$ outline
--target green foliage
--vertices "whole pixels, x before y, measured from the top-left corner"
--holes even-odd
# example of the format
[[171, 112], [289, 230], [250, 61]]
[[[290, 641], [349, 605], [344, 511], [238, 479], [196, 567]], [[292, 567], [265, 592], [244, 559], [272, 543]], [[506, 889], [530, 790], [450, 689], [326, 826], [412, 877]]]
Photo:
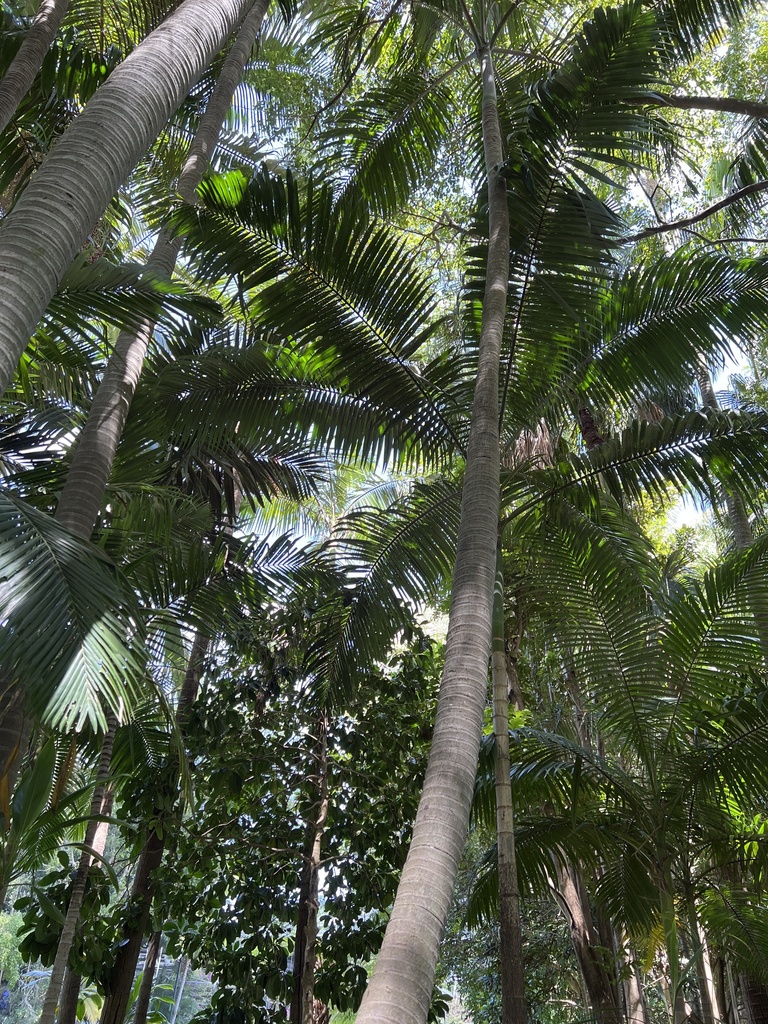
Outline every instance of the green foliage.
[[[30, 894], [16, 901], [16, 909], [24, 914], [19, 931], [18, 950], [25, 959], [42, 962], [43, 966], [51, 966], [54, 960], [69, 901], [73, 879], [73, 871], [66, 855], [60, 854], [61, 866], [46, 873], [30, 887]], [[103, 971], [105, 959], [109, 960], [110, 949], [96, 925], [99, 915], [109, 903], [113, 893], [113, 887], [108, 875], [97, 863], [90, 867], [79, 927], [69, 960], [70, 968], [90, 978]]]
[[[96, 728], [106, 728], [102, 697], [117, 714], [134, 703], [143, 667], [134, 600], [107, 559], [95, 547], [77, 539], [54, 522], [5, 491], [0, 496], [0, 579], [3, 583], [1, 618], [12, 623], [0, 639], [0, 658], [13, 679], [25, 688], [30, 709], [45, 723], [67, 729], [89, 722]], [[45, 602], [35, 599], [40, 592], [47, 594]]]
[[5, 984], [12, 988], [16, 985], [23, 962], [23, 958], [18, 948], [17, 933], [22, 921], [21, 915], [17, 913], [0, 914], [0, 977]]

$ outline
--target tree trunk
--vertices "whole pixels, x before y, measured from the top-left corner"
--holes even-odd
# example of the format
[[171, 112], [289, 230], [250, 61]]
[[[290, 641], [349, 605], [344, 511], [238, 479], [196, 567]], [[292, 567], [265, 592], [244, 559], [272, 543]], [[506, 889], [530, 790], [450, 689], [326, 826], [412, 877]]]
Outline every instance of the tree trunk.
[[[139, 858], [130, 898], [138, 903], [140, 910], [131, 927], [124, 930], [122, 943], [119, 947], [112, 975], [112, 986], [102, 1009], [100, 1024], [123, 1024], [133, 984], [144, 935], [148, 924], [155, 891], [153, 875], [161, 863], [165, 847], [165, 831], [162, 838], [153, 830], [150, 834]], [[183, 732], [183, 724], [187, 719], [190, 707], [197, 695], [202, 663], [209, 644], [209, 639], [199, 632], [195, 636], [177, 708], [177, 720]]]
[[519, 896], [514, 831], [514, 811], [510, 773], [509, 724], [509, 687], [505, 641], [504, 614], [504, 584], [501, 554], [499, 549], [494, 605], [492, 649], [493, 721], [495, 745], [495, 782], [499, 892], [500, 942], [500, 976], [502, 996], [502, 1024], [526, 1024], [526, 1014]]
[[302, 1024], [302, 993], [303, 961], [311, 892], [311, 856], [306, 852], [303, 862], [300, 883], [293, 965], [293, 994], [289, 1014], [290, 1024]]
[[621, 1024], [621, 1018], [612, 983], [598, 952], [599, 944], [592, 919], [588, 900], [575, 870], [555, 855], [553, 860], [557, 877], [556, 899], [568, 922], [573, 945], [588, 995], [591, 1010], [598, 1024]]
[[108, 78], [53, 148], [0, 228], [0, 394], [7, 389], [27, 344], [69, 264], [123, 182], [169, 118], [209, 64], [250, 5], [250, 0], [186, 0], [128, 56]]
[[[66, 967], [75, 937], [88, 879], [88, 874], [93, 858], [90, 850], [86, 849], [82, 853], [74, 881], [67, 911], [40, 1017], [40, 1024], [54, 1024]], [[106, 842], [107, 831], [96, 818], [110, 810], [112, 797], [106, 784], [110, 771], [113, 744], [118, 723], [114, 715], [107, 709], [108, 729], [102, 744], [95, 787], [90, 808], [90, 820], [87, 827], [84, 845], [101, 856]]]
[[745, 1009], [751, 1024], [768, 1024], [768, 988], [760, 981], [748, 974], [743, 973], [738, 977]]
[[630, 960], [626, 964], [626, 976], [623, 982], [627, 1024], [649, 1024], [647, 1005], [645, 999], [638, 969], [635, 963]]
[[[111, 472], [115, 454], [136, 389], [155, 324], [148, 318], [139, 328], [120, 332], [86, 422], [76, 442], [72, 461], [57, 509], [57, 520], [73, 531], [89, 537], [93, 529]], [[209, 163], [224, 121], [231, 107], [233, 97], [260, 30], [270, 0], [248, 0], [252, 7], [246, 16], [226, 59], [196, 134], [178, 181], [178, 193], [187, 203], [194, 203], [197, 188]], [[172, 277], [181, 244], [166, 228], [162, 228], [146, 266], [164, 277]]]
[[69, 0], [42, 0], [35, 17], [17, 53], [0, 83], [0, 132], [4, 131], [14, 115], [19, 105], [31, 87], [69, 6]]
[[301, 950], [300, 1000], [300, 1024], [314, 1024], [314, 983], [316, 963], [316, 945], [318, 925], [319, 895], [319, 875], [322, 847], [322, 839], [329, 810], [327, 740], [328, 722], [327, 713], [323, 713], [319, 723], [320, 733], [318, 748], [318, 813], [313, 828], [313, 839], [309, 862], [309, 876], [306, 921]]
[[82, 979], [81, 975], [67, 967], [65, 973], [60, 996], [57, 1024], [75, 1024], [79, 999], [79, 995]]
[[[146, 1024], [154, 982], [155, 973], [161, 945], [162, 931], [154, 931], [150, 937], [147, 943], [143, 973], [134, 1011], [134, 1024]], [[59, 1024], [65, 1023], [59, 1020]]]
[[703, 1024], [715, 1024], [720, 1018], [708, 954], [703, 932], [699, 923], [693, 896], [689, 894], [687, 898], [688, 908], [688, 919], [691, 947], [695, 958], [697, 979]]
[[24, 714], [23, 690], [0, 678], [0, 810], [4, 813], [10, 805], [10, 799], [14, 789], [20, 766], [30, 739], [31, 729], [31, 721]]
[[168, 1024], [175, 1024], [177, 1018], [190, 965], [190, 961], [188, 957], [183, 957], [180, 963], [180, 970], [177, 976], [176, 990], [174, 993], [174, 1000], [171, 1014]]
[[160, 865], [164, 848], [164, 841], [152, 830], [140, 855], [131, 891], [131, 903], [140, 907], [134, 926], [125, 930], [123, 940], [118, 950], [114, 969], [112, 973], [112, 985], [103, 1006], [99, 1024], [123, 1024], [129, 1001], [143, 938], [149, 919], [154, 891], [153, 874]]
[[431, 999], [437, 959], [468, 826], [485, 705], [495, 576], [499, 502], [499, 360], [509, 276], [509, 221], [505, 182], [498, 173], [503, 157], [493, 64], [488, 46], [480, 51], [483, 87], [482, 122], [489, 200], [489, 242], [478, 373], [473, 404], [452, 595], [445, 663], [426, 778], [416, 818], [411, 845], [379, 956], [357, 1017], [357, 1024], [425, 1024]]

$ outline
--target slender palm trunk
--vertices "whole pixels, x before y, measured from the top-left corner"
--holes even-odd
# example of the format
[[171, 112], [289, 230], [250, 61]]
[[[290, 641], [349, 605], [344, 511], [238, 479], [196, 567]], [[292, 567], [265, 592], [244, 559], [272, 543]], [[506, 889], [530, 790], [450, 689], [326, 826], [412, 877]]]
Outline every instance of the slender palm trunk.
[[20, 48], [0, 83], [0, 133], [5, 129], [13, 117], [19, 105], [31, 87], [69, 6], [69, 0], [42, 0], [35, 17], [25, 36]]
[[180, 963], [180, 969], [177, 976], [176, 990], [174, 994], [174, 1000], [171, 1014], [168, 1024], [175, 1024], [178, 1014], [190, 966], [190, 961], [188, 957], [183, 957]]
[[40, 1024], [54, 1024], [65, 971], [74, 940], [87, 884], [89, 869], [93, 859], [90, 849], [101, 855], [106, 841], [106, 829], [101, 828], [101, 844], [97, 838], [101, 823], [97, 820], [97, 816], [107, 813], [111, 805], [111, 797], [107, 783], [110, 772], [112, 752], [117, 725], [117, 718], [107, 710], [108, 728], [102, 743], [96, 783], [90, 809], [90, 820], [86, 831], [85, 846], [89, 848], [83, 851], [73, 883], [70, 899], [40, 1018]]
[[[57, 520], [70, 529], [90, 535], [99, 511], [111, 471], [115, 454], [136, 389], [155, 324], [148, 318], [137, 329], [122, 331], [119, 335], [86, 422], [76, 444], [72, 461], [57, 509]], [[187, 203], [194, 203], [196, 190], [208, 165], [235, 92], [260, 30], [270, 0], [249, 0], [252, 6], [245, 18], [226, 59], [196, 134], [178, 181], [178, 193]], [[146, 266], [164, 277], [172, 277], [181, 243], [164, 228], [160, 232]]]
[[768, 1024], [768, 989], [764, 983], [747, 974], [740, 974], [739, 981], [745, 1010], [750, 1024]]
[[638, 968], [630, 954], [629, 958], [625, 961], [624, 970], [625, 975], [623, 985], [627, 1024], [649, 1024], [648, 1011]]
[[509, 220], [505, 182], [498, 173], [503, 157], [493, 64], [488, 46], [480, 52], [483, 87], [482, 119], [489, 202], [489, 244], [478, 370], [471, 420], [444, 669], [427, 772], [407, 858], [383, 944], [357, 1018], [357, 1024], [425, 1024], [433, 989], [437, 958], [465, 840], [474, 786], [486, 695], [496, 561], [499, 497], [499, 360], [507, 296], [509, 268]]
[[103, 84], [53, 148], [0, 228], [0, 394], [8, 387], [26, 345], [70, 263], [122, 183], [218, 51], [253, 0], [186, 0], [125, 59]]
[[500, 942], [500, 974], [502, 997], [502, 1024], [526, 1024], [526, 1014], [522, 946], [522, 935], [514, 829], [514, 811], [510, 773], [509, 722], [509, 686], [505, 645], [504, 584], [501, 554], [499, 550], [494, 606], [492, 649], [493, 722], [495, 745], [495, 782], [499, 892]]
[[26, 748], [29, 744], [31, 729], [31, 721], [24, 713], [23, 695], [21, 689], [0, 676], [0, 809], [9, 804]]

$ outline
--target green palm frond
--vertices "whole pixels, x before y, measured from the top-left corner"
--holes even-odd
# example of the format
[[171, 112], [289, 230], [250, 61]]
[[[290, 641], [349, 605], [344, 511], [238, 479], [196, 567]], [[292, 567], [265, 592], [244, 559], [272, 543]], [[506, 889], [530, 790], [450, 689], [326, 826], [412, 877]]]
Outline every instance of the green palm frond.
[[731, 884], [721, 879], [715, 881], [702, 893], [699, 904], [699, 912], [707, 934], [717, 936], [732, 958], [737, 969], [744, 970], [754, 977], [768, 980], [768, 912], [764, 893], [750, 890], [748, 886]]
[[108, 7], [97, 0], [77, 0], [72, 5], [65, 20], [65, 27], [70, 26], [90, 41], [92, 48], [103, 57], [114, 47], [124, 57], [144, 38], [178, 5], [179, 0], [114, 0]]
[[701, 359], [716, 360], [729, 357], [734, 341], [744, 343], [764, 331], [768, 317], [768, 265], [763, 261], [713, 256], [694, 257], [674, 254], [640, 269], [631, 269], [594, 290], [593, 305], [573, 327], [570, 337], [560, 335], [555, 371], [548, 374], [533, 364], [533, 384], [529, 386], [530, 372], [520, 399], [510, 412], [529, 422], [567, 409], [574, 393], [584, 395], [600, 409], [618, 400], [627, 403], [640, 402], [675, 387], [686, 386], [695, 375]]
[[420, 68], [406, 68], [384, 84], [373, 88], [343, 110], [334, 120], [333, 127], [325, 133], [324, 146], [333, 153], [334, 161], [347, 170], [336, 201], [340, 207], [362, 202], [386, 217], [405, 207], [412, 196], [414, 188], [428, 179], [438, 160], [438, 156], [460, 115], [448, 79], [459, 72], [466, 62], [462, 61], [438, 75], [431, 75]]
[[653, 7], [664, 33], [667, 44], [687, 60], [693, 59], [702, 48], [713, 45], [714, 40], [722, 39], [726, 35], [728, 28], [742, 20], [754, 6], [752, 0], [655, 0]]
[[248, 186], [241, 177], [231, 175], [210, 180], [200, 189], [208, 209], [181, 211], [174, 219], [205, 276], [237, 281], [238, 297], [254, 325], [272, 328], [278, 336], [305, 345], [345, 366], [356, 392], [374, 403], [389, 404], [394, 393], [402, 411], [436, 433], [453, 432], [443, 412], [444, 396], [433, 386], [414, 359], [435, 330], [434, 295], [429, 279], [414, 269], [399, 235], [353, 211], [336, 209], [330, 188], [308, 183], [301, 189], [290, 173], [283, 180], [264, 172]]
[[[311, 345], [279, 344], [273, 332], [247, 329], [216, 333], [201, 352], [160, 359], [142, 386], [126, 437], [131, 438], [136, 433], [167, 434], [183, 450], [185, 433], [200, 446], [215, 450], [235, 438], [243, 451], [251, 445], [257, 458], [259, 451], [298, 469], [303, 459], [310, 478], [323, 470], [318, 463], [331, 453], [340, 460], [362, 460], [381, 466], [437, 463], [452, 448], [448, 430], [428, 416], [421, 419], [410, 407], [401, 408], [397, 391], [382, 392], [375, 401], [363, 389], [348, 363], [337, 354]], [[421, 378], [439, 393], [449, 395], [454, 381], [461, 378], [462, 367], [449, 356], [436, 358], [421, 369]], [[441, 404], [445, 421], [454, 420], [458, 429], [462, 428], [460, 411], [446, 401]], [[281, 488], [299, 495], [306, 487]], [[166, 424], [154, 423], [161, 415]]]
[[385, 510], [377, 509], [355, 511], [343, 519], [329, 545], [329, 552], [347, 577], [340, 606], [328, 610], [328, 627], [307, 654], [307, 669], [329, 693], [333, 701], [352, 691], [361, 668], [371, 661], [382, 657], [393, 637], [412, 620], [412, 609], [423, 607], [452, 570], [460, 505], [460, 490], [453, 481], [436, 478], [428, 484], [415, 484], [411, 494]]
[[74, 538], [49, 518], [3, 491], [0, 495], [0, 570], [3, 632], [0, 638], [0, 660], [15, 683], [24, 687], [30, 711], [41, 721], [55, 728], [78, 728], [88, 721], [98, 730], [106, 727], [102, 700], [119, 716], [134, 705], [143, 671], [140, 637], [137, 633], [136, 612], [132, 596], [98, 548]]
[[762, 413], [742, 414], [722, 411], [694, 412], [656, 422], [635, 420], [617, 438], [609, 440], [585, 454], [568, 456], [549, 469], [532, 469], [527, 473], [517, 508], [505, 517], [510, 521], [534, 510], [540, 503], [559, 502], [563, 495], [579, 507], [599, 509], [603, 504], [602, 495], [606, 491], [620, 504], [639, 499], [646, 493], [663, 500], [668, 499], [671, 488], [680, 493], [693, 492], [708, 500], [716, 500], [721, 487], [749, 495], [756, 483], [762, 487], [766, 471], [765, 452], [768, 441], [768, 418]]
[[[664, 122], [637, 109], [637, 100], [661, 77], [658, 34], [652, 14], [639, 5], [628, 4], [619, 8], [599, 9], [569, 44], [567, 57], [558, 68], [529, 86], [529, 96], [522, 95], [509, 114], [512, 121], [508, 155], [503, 172], [507, 178], [511, 225], [510, 301], [505, 346], [507, 367], [503, 389], [503, 406], [510, 391], [546, 393], [566, 369], [569, 339], [575, 326], [590, 320], [596, 291], [604, 286], [621, 225], [616, 211], [600, 194], [616, 172], [655, 164], [661, 149], [672, 141]], [[476, 257], [469, 294], [473, 305], [472, 320], [477, 320], [484, 279], [482, 260]]]
[[101, 319], [119, 327], [138, 327], [146, 318], [155, 322], [162, 328], [179, 331], [182, 317], [201, 326], [214, 322], [220, 313], [216, 303], [204, 296], [191, 294], [182, 286], [163, 279], [145, 267], [138, 265], [116, 265], [104, 259], [91, 260], [81, 255], [68, 270], [47, 310], [44, 329], [50, 334], [67, 337], [90, 333], [93, 319]]

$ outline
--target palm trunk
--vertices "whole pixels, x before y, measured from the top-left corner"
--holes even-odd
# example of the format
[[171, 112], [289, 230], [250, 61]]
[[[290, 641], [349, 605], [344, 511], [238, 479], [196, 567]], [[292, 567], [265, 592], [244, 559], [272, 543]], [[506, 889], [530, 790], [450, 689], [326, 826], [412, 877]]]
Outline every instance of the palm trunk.
[[[154, 931], [147, 942], [143, 972], [134, 1012], [133, 1024], [146, 1024], [154, 982], [155, 973], [161, 945], [162, 931]], [[59, 1024], [66, 1023], [59, 1020]]]
[[190, 964], [189, 958], [183, 957], [180, 963], [180, 969], [177, 975], [177, 979], [176, 990], [174, 994], [174, 1000], [171, 1014], [168, 1024], [175, 1024], [178, 1014], [189, 970]]
[[250, 5], [251, 0], [186, 0], [125, 59], [103, 84], [53, 148], [0, 229], [0, 394], [7, 389], [27, 344], [69, 264], [123, 182], [218, 51]]
[[498, 173], [503, 157], [493, 64], [488, 46], [480, 51], [483, 88], [482, 118], [489, 201], [489, 244], [477, 381], [474, 396], [452, 594], [445, 663], [426, 778], [416, 818], [411, 845], [379, 956], [357, 1018], [357, 1024], [425, 1024], [431, 999], [437, 959], [468, 826], [485, 705], [495, 576], [499, 501], [499, 363], [509, 276], [509, 220], [505, 182]]
[[703, 1024], [715, 1024], [720, 1017], [717, 1007], [717, 1003], [706, 946], [699, 922], [692, 893], [687, 893], [689, 935], [696, 966], [696, 972]]
[[630, 959], [625, 964], [625, 971], [626, 975], [623, 982], [627, 1024], [649, 1024], [648, 1011], [638, 969], [635, 963]]
[[[57, 518], [64, 526], [87, 537], [92, 532], [111, 472], [115, 454], [136, 389], [155, 324], [146, 319], [138, 329], [121, 331], [85, 424], [77, 440], [72, 461], [57, 509]], [[209, 163], [224, 121], [231, 107], [233, 97], [260, 30], [270, 0], [248, 0], [252, 5], [228, 54], [196, 134], [178, 181], [178, 193], [187, 203], [194, 203], [196, 190]], [[171, 278], [182, 242], [163, 227], [146, 265], [161, 276]]]
[[69, 0], [42, 0], [35, 17], [17, 53], [0, 83], [0, 132], [4, 131], [14, 115], [19, 105], [31, 87], [69, 6]]
[[19, 686], [11, 684], [0, 677], [0, 809], [8, 802], [13, 792], [21, 763], [30, 740], [31, 722], [24, 714], [23, 693]]
[[520, 911], [514, 829], [514, 810], [510, 774], [509, 723], [509, 688], [505, 642], [504, 613], [504, 584], [501, 554], [499, 549], [496, 589], [494, 597], [492, 652], [493, 717], [495, 747], [495, 782], [499, 892], [500, 942], [500, 976], [502, 996], [502, 1024], [526, 1024], [526, 1016]]
[[[60, 995], [66, 967], [75, 937], [88, 878], [89, 869], [93, 859], [90, 850], [86, 849], [82, 853], [73, 884], [69, 903], [40, 1018], [40, 1024], [53, 1024]], [[99, 815], [107, 813], [111, 804], [111, 797], [107, 785], [110, 770], [113, 745], [118, 722], [114, 715], [107, 710], [108, 728], [103, 741], [99, 761], [96, 786], [92, 798], [89, 823], [86, 832], [85, 845], [101, 856], [106, 840], [106, 828], [100, 829]]]

